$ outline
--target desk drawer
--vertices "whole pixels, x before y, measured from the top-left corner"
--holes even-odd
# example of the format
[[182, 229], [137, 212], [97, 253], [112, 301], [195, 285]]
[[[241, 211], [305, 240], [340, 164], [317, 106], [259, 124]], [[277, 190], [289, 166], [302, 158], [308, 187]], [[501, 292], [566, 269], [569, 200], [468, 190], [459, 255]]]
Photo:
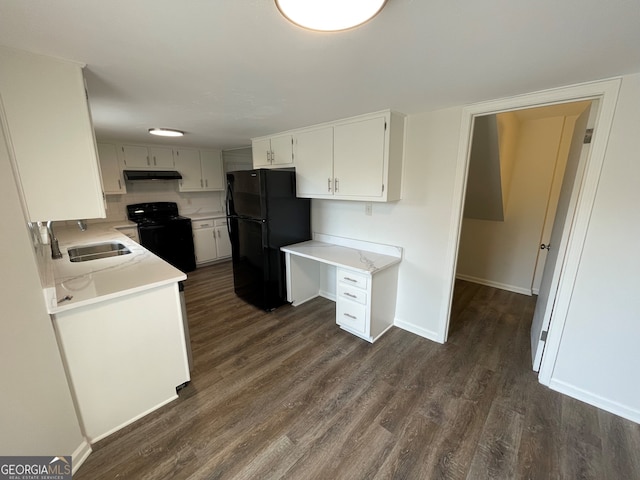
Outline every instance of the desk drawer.
[[337, 294], [339, 298], [344, 298], [365, 305], [367, 304], [367, 293], [360, 289], [352, 287], [343, 283], [339, 283], [337, 287]]
[[336, 320], [338, 324], [359, 332], [366, 334], [366, 313], [367, 309], [366, 306], [349, 300], [338, 298], [336, 304]]
[[352, 270], [348, 270], [337, 268], [337, 280], [348, 285], [366, 290], [369, 280], [369, 276], [361, 273], [356, 272]]

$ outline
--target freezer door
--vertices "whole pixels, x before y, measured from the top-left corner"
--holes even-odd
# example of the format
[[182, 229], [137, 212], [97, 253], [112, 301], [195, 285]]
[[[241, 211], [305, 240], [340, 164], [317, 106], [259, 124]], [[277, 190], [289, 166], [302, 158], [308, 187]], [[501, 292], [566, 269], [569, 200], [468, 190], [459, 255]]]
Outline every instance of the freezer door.
[[227, 174], [227, 200], [228, 214], [257, 219], [261, 219], [266, 216], [264, 199], [262, 193], [263, 189], [262, 184], [262, 176], [260, 170], [245, 171], [231, 172]]

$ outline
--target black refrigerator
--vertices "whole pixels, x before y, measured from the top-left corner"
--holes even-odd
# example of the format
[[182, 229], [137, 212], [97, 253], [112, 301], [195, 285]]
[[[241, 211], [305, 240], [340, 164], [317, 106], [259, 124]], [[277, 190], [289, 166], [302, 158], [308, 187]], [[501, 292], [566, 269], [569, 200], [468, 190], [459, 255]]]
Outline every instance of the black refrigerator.
[[279, 247], [311, 239], [310, 212], [310, 200], [296, 197], [295, 171], [291, 169], [259, 169], [227, 173], [227, 183], [226, 206], [232, 253], [233, 272], [235, 293], [249, 303], [267, 311], [275, 309], [286, 302], [285, 261]]

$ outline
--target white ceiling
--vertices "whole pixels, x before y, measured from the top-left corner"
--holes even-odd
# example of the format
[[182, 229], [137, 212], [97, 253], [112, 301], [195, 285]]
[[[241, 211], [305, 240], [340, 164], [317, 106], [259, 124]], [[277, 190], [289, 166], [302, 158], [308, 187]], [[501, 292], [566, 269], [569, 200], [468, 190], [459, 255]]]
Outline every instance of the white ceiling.
[[356, 30], [324, 34], [300, 29], [284, 20], [271, 0], [0, 0], [0, 44], [86, 63], [86, 74], [97, 137], [157, 143], [145, 133], [151, 125], [185, 130], [189, 135], [166, 143], [227, 148], [247, 145], [251, 137], [388, 108], [410, 114], [640, 71], [640, 1], [636, 0], [465, 0], [391, 0], [375, 19]]

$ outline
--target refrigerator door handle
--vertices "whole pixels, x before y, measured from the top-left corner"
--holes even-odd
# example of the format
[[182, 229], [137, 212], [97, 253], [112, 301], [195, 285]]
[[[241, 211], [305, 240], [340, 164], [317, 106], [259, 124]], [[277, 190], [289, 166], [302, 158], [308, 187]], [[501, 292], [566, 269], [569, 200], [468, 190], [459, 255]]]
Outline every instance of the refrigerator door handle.
[[227, 217], [231, 215], [231, 210], [233, 207], [234, 202], [233, 201], [233, 192], [231, 182], [227, 181], [226, 202], [226, 213]]

